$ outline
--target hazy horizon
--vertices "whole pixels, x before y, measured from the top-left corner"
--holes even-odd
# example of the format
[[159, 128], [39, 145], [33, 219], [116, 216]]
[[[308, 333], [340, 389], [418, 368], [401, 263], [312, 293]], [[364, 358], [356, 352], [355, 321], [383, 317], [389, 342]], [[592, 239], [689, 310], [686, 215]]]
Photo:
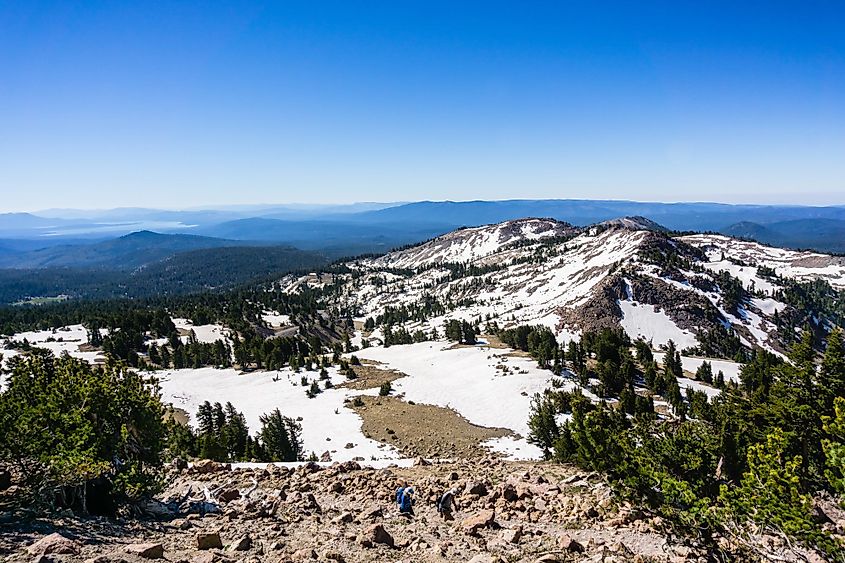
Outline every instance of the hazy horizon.
[[206, 205], [200, 204], [182, 207], [149, 206], [89, 207], [54, 207], [34, 209], [8, 210], [0, 209], [0, 214], [15, 214], [20, 213], [59, 218], [64, 211], [75, 214], [90, 212], [101, 213], [125, 210], [144, 210], [174, 212], [225, 211], [236, 211], [247, 212], [251, 210], [260, 211], [274, 208], [306, 211], [330, 208], [354, 207], [360, 205], [373, 205], [382, 208], [427, 202], [436, 203], [506, 202], [511, 201], [569, 201], [653, 204], [662, 204], [666, 205], [685, 204], [775, 207], [845, 207], [845, 202], [825, 204], [779, 204], [748, 202], [734, 202], [699, 200], [679, 201], [624, 199], [566, 198], [504, 198], [502, 199], [431, 200], [401, 201], [397, 202], [385, 201], [362, 201], [315, 203], [297, 202]]
[[328, 208], [352, 208], [365, 205], [376, 206], [383, 208], [419, 203], [461, 203], [484, 202], [535, 201], [572, 201], [674, 205], [685, 204], [775, 207], [845, 207], [845, 199], [837, 203], [821, 204], [803, 203], [789, 204], [746, 202], [732, 202], [709, 200], [668, 201], [635, 199], [562, 198], [528, 198], [517, 197], [497, 199], [437, 200], [391, 201], [359, 201], [316, 203], [298, 202], [227, 204], [198, 204], [190, 206], [136, 206], [130, 205], [115, 207], [55, 207], [32, 209], [8, 210], [0, 209], [0, 214], [28, 214], [59, 218], [61, 213], [79, 214], [88, 212], [101, 213], [125, 210], [143, 210], [175, 212], [224, 211], [238, 211], [246, 213], [251, 210], [258, 211], [275, 208], [296, 211], [315, 211]]

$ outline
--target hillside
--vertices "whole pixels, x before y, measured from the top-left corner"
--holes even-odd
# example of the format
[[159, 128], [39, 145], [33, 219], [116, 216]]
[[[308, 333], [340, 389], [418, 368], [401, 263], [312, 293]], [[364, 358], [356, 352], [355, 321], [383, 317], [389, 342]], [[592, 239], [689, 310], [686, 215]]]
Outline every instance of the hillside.
[[319, 253], [308, 252], [285, 246], [251, 247], [230, 247], [202, 249], [179, 253], [164, 260], [142, 267], [131, 274], [131, 283], [135, 286], [144, 288], [152, 294], [180, 294], [225, 288], [291, 271], [319, 268], [327, 263], [327, 259]]
[[147, 231], [140, 231], [113, 239], [89, 244], [58, 245], [20, 253], [0, 255], [0, 267], [24, 269], [63, 268], [122, 270], [130, 270], [168, 258], [178, 253], [201, 249], [234, 246], [244, 246], [243, 242], [202, 236], [179, 234], [163, 234]]
[[409, 222], [393, 221], [379, 224], [377, 228], [371, 228], [356, 219], [349, 219], [363, 214], [345, 213], [337, 216], [337, 220], [320, 219], [302, 220], [286, 220], [264, 217], [240, 219], [202, 228], [198, 232], [208, 236], [245, 240], [269, 241], [287, 244], [309, 250], [319, 250], [338, 257], [370, 253], [382, 253], [399, 246], [424, 240], [451, 230], [455, 226], [437, 221]]
[[[303, 251], [285, 246], [230, 246], [206, 248], [175, 253], [163, 248], [153, 249], [146, 253], [148, 257], [166, 255], [132, 270], [105, 268], [45, 267], [36, 269], [10, 268], [0, 269], [0, 304], [12, 304], [33, 298], [65, 295], [72, 299], [143, 298], [194, 293], [211, 290], [220, 290], [271, 276], [299, 270], [308, 270], [327, 265], [328, 259], [320, 253]], [[126, 259], [133, 262], [137, 254], [130, 254]]]
[[337, 206], [277, 205], [234, 206], [217, 209], [169, 210], [134, 208], [91, 210], [52, 209], [32, 214], [0, 214], [0, 237], [33, 243], [41, 247], [72, 244], [81, 240], [108, 239], [145, 229], [163, 233], [190, 234], [235, 240], [266, 241], [328, 252], [333, 256], [350, 256], [362, 253], [383, 252], [398, 246], [418, 242], [460, 227], [472, 227], [529, 217], [545, 217], [583, 226], [627, 216], [641, 216], [670, 229], [681, 231], [714, 231], [746, 237], [750, 223], [768, 228], [775, 225], [778, 238], [755, 238], [761, 242], [793, 248], [810, 248], [837, 253], [841, 221], [845, 221], [845, 206], [734, 205], [702, 202], [663, 203], [616, 200], [522, 200], [492, 201], [422, 201], [398, 204], [363, 203]]
[[[809, 321], [815, 315], [836, 317], [838, 309], [809, 312], [781, 295], [787, 283], [824, 279], [832, 290], [845, 288], [845, 260], [817, 253], [782, 250], [711, 234], [672, 238], [651, 222], [635, 219], [619, 220], [581, 229], [553, 220], [527, 219], [456, 231], [424, 243], [377, 258], [353, 261], [347, 264], [353, 273], [343, 278], [335, 305], [362, 320], [377, 319], [392, 310], [410, 331], [440, 329], [449, 318], [465, 319], [475, 323], [496, 323], [504, 328], [525, 324], [542, 324], [565, 340], [586, 330], [622, 326], [633, 339], [640, 336], [662, 346], [671, 339], [683, 347], [694, 348], [725, 328], [734, 330], [745, 349], [759, 347], [782, 354], [795, 338], [791, 327]], [[313, 280], [296, 280], [291, 287], [306, 283], [321, 283]], [[758, 266], [774, 268], [772, 272], [758, 270]]]
[[800, 219], [763, 224], [746, 221], [734, 224], [719, 231], [724, 234], [735, 237], [751, 239], [768, 245], [802, 249], [813, 249], [824, 252], [845, 253], [845, 220], [822, 218]]
[[477, 226], [528, 217], [548, 217], [583, 226], [627, 216], [643, 216], [668, 228], [678, 230], [717, 230], [741, 221], [768, 223], [801, 219], [845, 219], [845, 208], [836, 206], [822, 207], [759, 205], [736, 205], [700, 202], [663, 203], [616, 200], [554, 200], [456, 201], [430, 201], [418, 202], [357, 214], [349, 219], [375, 224], [393, 222], [416, 223], [429, 222], [460, 226]]

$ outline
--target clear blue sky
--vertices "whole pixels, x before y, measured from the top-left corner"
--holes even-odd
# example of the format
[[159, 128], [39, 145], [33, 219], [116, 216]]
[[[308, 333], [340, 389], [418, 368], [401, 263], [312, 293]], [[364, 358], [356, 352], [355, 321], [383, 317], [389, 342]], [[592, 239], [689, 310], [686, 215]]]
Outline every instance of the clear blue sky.
[[845, 198], [845, 5], [841, 2], [492, 2], [283, 2], [261, 6], [254, 2], [92, 2], [12, 0], [0, 4], [0, 210], [28, 210], [48, 207], [183, 206], [237, 203], [329, 202], [538, 197], [844, 204]]

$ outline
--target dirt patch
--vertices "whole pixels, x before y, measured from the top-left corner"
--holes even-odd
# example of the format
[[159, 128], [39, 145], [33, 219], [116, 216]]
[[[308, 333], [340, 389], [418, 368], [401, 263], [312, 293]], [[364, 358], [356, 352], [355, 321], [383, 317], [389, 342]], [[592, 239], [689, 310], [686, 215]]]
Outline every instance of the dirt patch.
[[453, 410], [431, 405], [407, 403], [396, 397], [375, 397], [361, 396], [362, 405], [352, 407], [363, 419], [362, 432], [368, 437], [381, 442], [393, 445], [407, 457], [458, 458], [474, 458], [489, 455], [489, 451], [479, 445], [483, 441], [512, 434], [511, 430], [485, 427], [472, 424]]
[[347, 388], [357, 390], [362, 390], [378, 388], [385, 382], [391, 382], [408, 375], [396, 370], [383, 368], [378, 364], [365, 361], [362, 365], [350, 366], [358, 378], [352, 380], [348, 380], [336, 387]]
[[509, 347], [501, 341], [501, 340], [497, 335], [493, 334], [482, 334], [478, 337], [486, 341], [488, 347], [498, 349], [508, 349]]

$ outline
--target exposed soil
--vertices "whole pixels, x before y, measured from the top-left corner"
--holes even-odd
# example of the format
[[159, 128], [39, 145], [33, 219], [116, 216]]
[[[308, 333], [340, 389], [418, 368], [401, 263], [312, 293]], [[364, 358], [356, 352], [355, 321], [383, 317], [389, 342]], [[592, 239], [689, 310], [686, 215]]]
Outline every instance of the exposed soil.
[[350, 366], [356, 375], [356, 379], [350, 380], [336, 386], [346, 388], [357, 390], [362, 390], [378, 388], [384, 383], [394, 381], [408, 375], [397, 370], [384, 368], [378, 363], [366, 360], [360, 365], [354, 366]]
[[512, 435], [511, 430], [485, 427], [472, 424], [453, 410], [432, 405], [408, 403], [396, 397], [379, 397], [361, 396], [363, 406], [352, 407], [363, 419], [362, 431], [369, 438], [395, 446], [407, 457], [460, 458], [475, 458], [489, 455], [489, 451], [480, 446], [481, 442], [498, 437]]

